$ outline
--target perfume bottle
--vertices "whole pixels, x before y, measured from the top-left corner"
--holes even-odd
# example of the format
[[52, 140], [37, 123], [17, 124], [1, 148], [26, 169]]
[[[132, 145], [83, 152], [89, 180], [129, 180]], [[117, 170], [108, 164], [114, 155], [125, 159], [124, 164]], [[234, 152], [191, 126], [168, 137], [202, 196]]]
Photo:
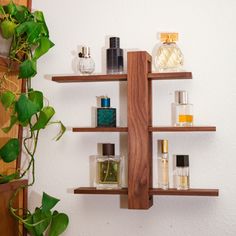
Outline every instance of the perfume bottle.
[[187, 91], [175, 91], [175, 115], [176, 121], [175, 126], [193, 126], [193, 105], [188, 103], [188, 95]]
[[110, 105], [110, 98], [106, 96], [105, 96], [101, 98], [101, 107], [99, 108], [97, 108], [97, 127], [116, 127], [116, 108], [111, 108]]
[[156, 67], [157, 67], [159, 71], [164, 72], [169, 72], [182, 71], [183, 61], [184, 63], [184, 58], [182, 53], [178, 46], [177, 47], [176, 41], [178, 41], [178, 33], [161, 33], [160, 36], [160, 40], [162, 43], [160, 47], [158, 48], [157, 53], [155, 60]]
[[90, 55], [90, 48], [88, 47], [82, 47], [82, 50], [78, 55], [80, 59], [79, 58], [78, 70], [79, 70], [81, 74], [90, 74], [94, 72], [95, 68], [95, 64], [93, 60]]
[[190, 185], [189, 180], [189, 156], [187, 155], [176, 155], [176, 168], [175, 172], [176, 182], [177, 186], [176, 186], [178, 190], [185, 190], [189, 189]]
[[168, 148], [168, 140], [158, 140], [158, 155], [159, 153], [158, 162], [158, 187], [166, 190], [167, 189], [169, 188], [169, 165]]
[[96, 159], [96, 188], [99, 189], [117, 189], [121, 188], [121, 157], [119, 156], [115, 156], [115, 145], [110, 143], [106, 143], [102, 144], [102, 151], [103, 155], [101, 156], [97, 156]]
[[107, 49], [106, 54], [106, 58], [107, 74], [112, 74], [123, 73], [123, 49], [120, 48], [120, 39], [117, 37], [111, 37], [109, 40], [110, 44], [110, 48]]

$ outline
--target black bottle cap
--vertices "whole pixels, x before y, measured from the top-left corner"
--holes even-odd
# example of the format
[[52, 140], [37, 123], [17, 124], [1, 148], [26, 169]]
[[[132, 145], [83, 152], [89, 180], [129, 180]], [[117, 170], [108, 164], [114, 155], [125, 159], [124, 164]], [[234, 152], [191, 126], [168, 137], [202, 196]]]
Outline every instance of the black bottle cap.
[[176, 155], [176, 166], [179, 167], [188, 167], [189, 165], [189, 155]]
[[106, 156], [114, 156], [115, 154], [115, 144], [108, 143], [104, 143], [103, 145], [102, 143], [102, 147], [103, 155]]
[[119, 37], [112, 37], [108, 40], [110, 40], [110, 48], [119, 48], [120, 46], [120, 41]]

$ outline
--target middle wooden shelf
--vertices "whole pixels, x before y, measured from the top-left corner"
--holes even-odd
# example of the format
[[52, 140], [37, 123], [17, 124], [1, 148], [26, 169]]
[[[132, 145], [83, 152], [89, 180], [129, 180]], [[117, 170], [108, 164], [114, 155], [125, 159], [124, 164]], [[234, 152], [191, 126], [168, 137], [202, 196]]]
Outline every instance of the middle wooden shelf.
[[[214, 126], [200, 126], [184, 127], [166, 126], [157, 126], [155, 127], [148, 127], [148, 131], [151, 132], [214, 132], [216, 131], [216, 127]], [[72, 130], [74, 132], [128, 132], [128, 127], [73, 127]]]

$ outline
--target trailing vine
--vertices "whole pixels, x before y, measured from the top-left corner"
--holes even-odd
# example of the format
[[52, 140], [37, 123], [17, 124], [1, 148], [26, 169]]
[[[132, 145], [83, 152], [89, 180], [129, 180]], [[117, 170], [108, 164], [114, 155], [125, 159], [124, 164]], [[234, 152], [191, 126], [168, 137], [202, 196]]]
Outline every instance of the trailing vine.
[[[42, 91], [34, 90], [31, 85], [31, 80], [37, 73], [37, 60], [47, 53], [55, 44], [49, 38], [49, 32], [42, 11], [36, 11], [32, 13], [25, 6], [17, 5], [11, 0], [9, 4], [5, 6], [0, 5], [0, 33], [3, 38], [11, 40], [8, 58], [9, 63], [7, 71], [0, 77], [0, 101], [6, 112], [10, 112], [10, 124], [6, 127], [1, 127], [3, 132], [7, 133], [17, 124], [27, 129], [29, 134], [23, 138], [23, 148], [29, 158], [27, 166], [23, 169], [16, 170], [15, 173], [9, 175], [5, 174], [0, 174], [0, 184], [6, 183], [10, 181], [23, 178], [29, 171], [32, 175], [30, 184], [20, 186], [13, 195], [9, 203], [9, 208], [11, 213], [19, 222], [23, 223], [25, 227], [31, 235], [37, 236], [41, 236], [47, 231], [49, 236], [56, 236], [64, 232], [68, 225], [69, 220], [66, 214], [51, 210], [59, 200], [45, 193], [43, 193], [41, 206], [36, 208], [34, 212], [30, 212], [28, 209], [24, 209], [25, 214], [22, 216], [18, 215], [19, 209], [14, 208], [14, 202], [20, 190], [33, 185], [35, 181], [35, 155], [39, 139], [39, 135], [41, 131], [51, 124], [58, 124], [60, 127], [60, 131], [54, 139], [59, 140], [67, 128], [59, 121], [51, 121], [55, 113], [54, 109], [45, 98]], [[20, 141], [16, 138], [10, 138], [0, 149], [0, 159], [7, 163], [11, 162], [16, 160], [20, 153]], [[18, 64], [18, 79], [25, 80], [26, 88], [24, 92], [19, 91], [18, 84], [9, 78], [12, 74], [14, 70], [15, 64]]]

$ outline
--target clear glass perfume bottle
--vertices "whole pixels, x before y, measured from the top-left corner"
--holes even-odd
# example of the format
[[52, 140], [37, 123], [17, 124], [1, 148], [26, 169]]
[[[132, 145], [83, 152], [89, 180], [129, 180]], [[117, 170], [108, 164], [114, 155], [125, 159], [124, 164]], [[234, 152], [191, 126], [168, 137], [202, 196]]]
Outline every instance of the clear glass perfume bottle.
[[110, 105], [110, 98], [106, 96], [105, 96], [101, 98], [101, 107], [99, 108], [97, 108], [97, 127], [116, 127], [116, 108], [111, 108]]
[[183, 54], [179, 48], [176, 43], [178, 40], [178, 33], [161, 33], [160, 36], [160, 40], [162, 43], [160, 47], [158, 48], [157, 53], [155, 60], [156, 67], [157, 67], [159, 71], [163, 72], [167, 72], [182, 71], [182, 68], [184, 60]]
[[179, 190], [185, 190], [189, 189], [190, 185], [189, 176], [189, 156], [187, 155], [176, 155], [176, 168], [175, 172], [176, 182], [177, 186], [175, 187]]
[[97, 156], [96, 161], [96, 188], [99, 189], [117, 189], [121, 188], [121, 171], [122, 167], [121, 164], [121, 160], [122, 160], [120, 156], [115, 156], [115, 145], [110, 143], [103, 143], [102, 148], [103, 156]]
[[176, 119], [175, 126], [193, 126], [193, 105], [188, 103], [188, 95], [187, 91], [175, 91], [175, 108], [176, 106], [175, 113], [175, 117]]
[[79, 70], [81, 74], [90, 74], [94, 72], [95, 68], [95, 64], [93, 60], [90, 55], [90, 48], [88, 47], [82, 47], [82, 53], [81, 51], [78, 55], [80, 59], [79, 58], [78, 70]]
[[166, 190], [167, 189], [169, 188], [169, 165], [168, 148], [168, 140], [158, 140], [158, 156], [159, 154], [158, 161], [158, 187]]

